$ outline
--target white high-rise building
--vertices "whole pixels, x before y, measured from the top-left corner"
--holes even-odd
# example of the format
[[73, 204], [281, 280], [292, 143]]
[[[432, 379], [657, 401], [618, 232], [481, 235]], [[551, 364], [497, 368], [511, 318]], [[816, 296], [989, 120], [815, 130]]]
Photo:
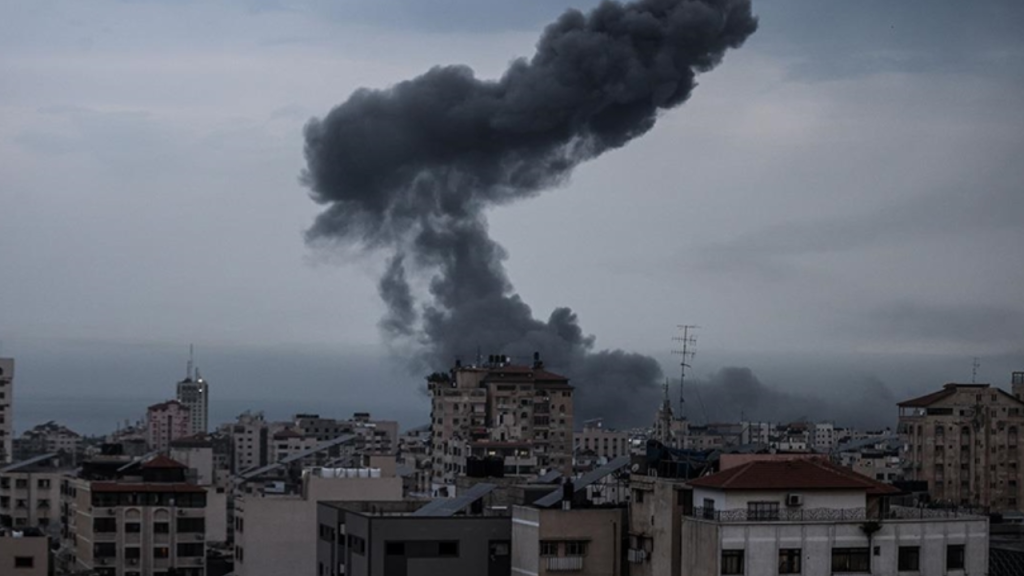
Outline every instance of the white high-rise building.
[[13, 392], [14, 360], [10, 358], [0, 358], [0, 462], [9, 463], [13, 461]]

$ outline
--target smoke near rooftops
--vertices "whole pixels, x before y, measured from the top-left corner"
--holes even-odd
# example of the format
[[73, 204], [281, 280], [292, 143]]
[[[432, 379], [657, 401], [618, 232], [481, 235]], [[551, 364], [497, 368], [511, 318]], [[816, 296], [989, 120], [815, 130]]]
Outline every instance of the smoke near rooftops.
[[360, 89], [322, 119], [310, 120], [305, 129], [307, 167], [302, 176], [315, 201], [326, 206], [307, 233], [307, 241], [333, 240], [381, 253], [390, 260], [377, 288], [389, 311], [379, 324], [388, 341], [413, 345], [420, 351], [416, 370], [445, 368], [456, 358], [472, 359], [478, 351], [528, 358], [533, 351], [541, 351], [547, 366], [572, 378], [577, 388], [577, 410], [582, 418], [604, 416], [611, 426], [648, 422], [657, 406], [661, 370], [654, 358], [618, 350], [594, 352], [595, 338], [584, 333], [573, 311], [559, 307], [545, 320], [536, 319], [530, 307], [517, 296], [505, 270], [506, 251], [489, 236], [485, 209], [532, 196], [564, 183], [577, 165], [623, 145], [653, 128], [659, 112], [683, 104], [695, 86], [695, 75], [717, 66], [727, 49], [739, 47], [758, 27], [748, 0], [643, 0], [625, 4], [606, 1], [587, 15], [571, 9], [546, 28], [531, 59], [515, 59], [499, 80], [481, 80], [466, 66], [438, 66], [420, 76], [383, 90]]

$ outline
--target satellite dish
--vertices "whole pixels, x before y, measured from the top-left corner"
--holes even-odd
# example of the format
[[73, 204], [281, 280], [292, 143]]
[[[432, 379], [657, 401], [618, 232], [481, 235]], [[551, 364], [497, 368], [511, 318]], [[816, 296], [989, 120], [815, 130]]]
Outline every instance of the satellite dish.
[[639, 472], [640, 468], [640, 467], [639, 463], [634, 463], [631, 467], [631, 472], [635, 473]]

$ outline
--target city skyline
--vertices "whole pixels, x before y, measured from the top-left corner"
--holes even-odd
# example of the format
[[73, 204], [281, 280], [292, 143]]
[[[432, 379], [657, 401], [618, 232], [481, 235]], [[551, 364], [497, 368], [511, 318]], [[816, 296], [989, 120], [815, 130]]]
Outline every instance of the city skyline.
[[[676, 322], [703, 325], [696, 374], [706, 378], [729, 366], [748, 366], [763, 384], [785, 391], [829, 397], [874, 378], [898, 399], [949, 381], [968, 381], [972, 356], [982, 358], [981, 380], [1002, 386], [1024, 349], [1021, 333], [1022, 207], [1014, 193], [1022, 178], [1014, 156], [1023, 135], [1013, 99], [1022, 82], [1016, 3], [941, 7], [921, 2], [820, 6], [756, 2], [760, 31], [701, 81], [687, 105], [666, 115], [650, 135], [580, 168], [566, 187], [488, 213], [492, 236], [509, 251], [508, 268], [518, 291], [541, 318], [560, 305], [571, 306], [599, 346], [652, 354], [670, 378], [677, 374], [670, 339]], [[398, 361], [405, 352], [381, 345], [375, 280], [384, 259], [306, 247], [300, 236], [317, 212], [299, 182], [303, 124], [343, 100], [358, 86], [385, 87], [441, 63], [467, 63], [483, 78], [494, 78], [513, 57], [531, 55], [540, 27], [571, 5], [586, 9], [594, 3], [525, 3], [513, 10], [496, 4], [449, 2], [433, 10], [397, 1], [330, 8], [312, 1], [284, 10], [274, 3], [241, 2], [212, 7], [166, 3], [9, 6], [3, 20], [4, 71], [15, 87], [0, 93], [1, 203], [9, 208], [0, 255], [6, 270], [0, 282], [0, 354], [19, 358], [19, 396], [32, 401], [84, 389], [101, 398], [127, 394], [160, 401], [185, 343], [195, 341], [222, 398], [257, 399], [287, 376], [312, 400], [327, 393], [348, 397], [352, 406], [380, 396], [401, 397], [412, 413], [427, 401], [409, 392], [422, 384], [422, 374], [407, 374]]]

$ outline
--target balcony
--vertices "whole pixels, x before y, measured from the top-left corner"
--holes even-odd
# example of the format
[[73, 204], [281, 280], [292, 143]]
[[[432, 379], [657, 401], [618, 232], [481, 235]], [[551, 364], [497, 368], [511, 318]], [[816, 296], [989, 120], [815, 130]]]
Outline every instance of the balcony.
[[858, 522], [866, 520], [935, 520], [959, 518], [964, 519], [978, 519], [986, 516], [969, 508], [921, 508], [898, 506], [891, 506], [882, 519], [875, 512], [869, 517], [866, 508], [784, 508], [768, 513], [763, 510], [750, 511], [746, 509], [720, 510], [696, 508], [688, 515], [695, 519], [726, 523], [809, 522]]
[[630, 564], [642, 564], [647, 560], [648, 556], [647, 551], [642, 549], [633, 549], [631, 548], [627, 550], [627, 559]]
[[547, 570], [550, 572], [558, 572], [583, 571], [583, 556], [552, 556], [547, 558]]

